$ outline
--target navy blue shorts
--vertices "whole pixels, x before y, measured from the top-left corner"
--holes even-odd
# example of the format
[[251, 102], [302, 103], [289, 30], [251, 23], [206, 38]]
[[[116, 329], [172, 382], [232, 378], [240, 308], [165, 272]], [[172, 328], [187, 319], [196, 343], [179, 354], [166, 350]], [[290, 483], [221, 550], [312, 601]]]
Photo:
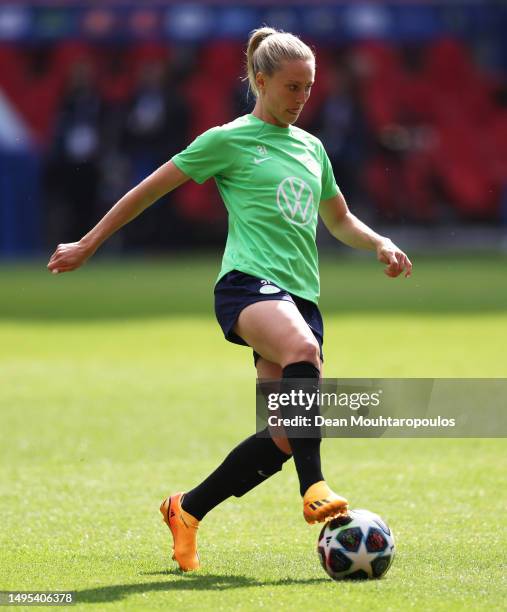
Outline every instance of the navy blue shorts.
[[[317, 305], [310, 301], [289, 293], [270, 282], [242, 272], [234, 270], [223, 276], [215, 286], [215, 314], [226, 339], [233, 343], [247, 346], [246, 342], [232, 330], [240, 313], [246, 306], [260, 301], [273, 300], [284, 300], [294, 303], [313, 333], [320, 347], [321, 358], [323, 362], [322, 346], [324, 333], [322, 316]], [[254, 361], [256, 362], [260, 355], [254, 351]]]

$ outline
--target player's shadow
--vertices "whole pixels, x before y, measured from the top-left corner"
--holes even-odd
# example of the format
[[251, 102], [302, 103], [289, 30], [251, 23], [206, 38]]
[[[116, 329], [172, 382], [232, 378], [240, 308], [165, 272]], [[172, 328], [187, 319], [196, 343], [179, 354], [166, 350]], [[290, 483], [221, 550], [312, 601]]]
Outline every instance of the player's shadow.
[[198, 591], [217, 590], [223, 590], [248, 587], [285, 586], [295, 584], [303, 585], [324, 582], [329, 582], [329, 578], [292, 579], [288, 578], [271, 581], [261, 581], [244, 576], [224, 575], [213, 575], [185, 574], [177, 570], [164, 570], [166, 571], [144, 573], [144, 575], [155, 575], [178, 576], [180, 580], [148, 582], [129, 584], [119, 584], [76, 591], [76, 603], [94, 603], [118, 601], [131, 595], [150, 592], [168, 592], [178, 590]]

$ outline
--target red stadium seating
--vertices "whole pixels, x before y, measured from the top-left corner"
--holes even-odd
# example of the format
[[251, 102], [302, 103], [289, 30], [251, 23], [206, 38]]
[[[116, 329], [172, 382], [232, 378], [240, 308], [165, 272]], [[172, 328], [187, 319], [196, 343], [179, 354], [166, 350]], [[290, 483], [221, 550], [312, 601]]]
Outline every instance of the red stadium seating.
[[[374, 41], [357, 43], [349, 48], [320, 47], [317, 59], [317, 80], [300, 123], [303, 128], [311, 124], [326, 97], [327, 74], [346, 63], [359, 93], [369, 133], [377, 143], [364, 170], [367, 193], [382, 217], [389, 219], [438, 220], [437, 198], [443, 200], [461, 217], [467, 219], [494, 219], [498, 213], [498, 202], [507, 182], [507, 112], [495, 102], [494, 95], [498, 82], [475, 65], [466, 44], [450, 39], [443, 39], [422, 46], [418, 51], [416, 66], [408, 65], [404, 50], [389, 43]], [[57, 43], [23, 47], [4, 43], [0, 45], [0, 86], [22, 115], [41, 144], [49, 144], [54, 119], [67, 78], [76, 62], [91, 63], [104, 102], [113, 106], [128, 101], [139, 73], [148, 62], [170, 62], [173, 54], [166, 43], [90, 44], [79, 41], [66, 41]], [[185, 81], [183, 90], [191, 117], [189, 140], [212, 126], [229, 121], [234, 113], [233, 94], [238, 88], [244, 68], [244, 45], [233, 41], [214, 41], [202, 45], [194, 68]], [[193, 218], [212, 219], [224, 214], [211, 182], [202, 187], [187, 183], [178, 197], [183, 214]], [[384, 141], [385, 132], [395, 129], [407, 135], [406, 149], [390, 152]]]

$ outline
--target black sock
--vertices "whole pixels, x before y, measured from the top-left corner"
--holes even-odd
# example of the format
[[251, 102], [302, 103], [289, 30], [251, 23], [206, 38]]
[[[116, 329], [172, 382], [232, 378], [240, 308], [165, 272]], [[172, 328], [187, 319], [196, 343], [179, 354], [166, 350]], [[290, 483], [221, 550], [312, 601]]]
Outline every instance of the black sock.
[[[309, 486], [324, 479], [321, 469], [320, 447], [321, 441], [319, 426], [312, 429], [312, 438], [292, 437], [289, 429], [286, 430], [292, 451], [300, 485], [300, 494], [303, 496]], [[289, 393], [293, 390], [297, 391], [301, 389], [306, 392], [313, 392], [318, 391], [319, 371], [311, 362], [297, 362], [286, 366], [283, 370], [282, 390]], [[318, 403], [315, 403], [309, 411], [305, 411], [305, 416], [312, 418], [318, 413]], [[294, 415], [290, 406], [286, 408], [281, 407], [282, 417]], [[305, 383], [299, 380], [297, 379], [305, 379]]]
[[182, 508], [200, 521], [209, 511], [232, 495], [240, 497], [264, 481], [272, 475], [281, 470], [283, 464], [291, 457], [279, 449], [270, 437], [261, 437], [257, 434], [249, 437], [242, 442], [230, 452], [220, 466], [213, 472], [199, 485], [185, 494], [182, 503]]

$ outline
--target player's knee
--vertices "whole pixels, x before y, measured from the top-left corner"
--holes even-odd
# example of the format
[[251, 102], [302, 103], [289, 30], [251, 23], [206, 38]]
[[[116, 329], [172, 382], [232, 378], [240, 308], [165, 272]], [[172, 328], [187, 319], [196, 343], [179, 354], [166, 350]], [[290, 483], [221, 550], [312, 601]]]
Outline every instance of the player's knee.
[[277, 436], [270, 432], [271, 438], [274, 443], [278, 448], [280, 450], [288, 456], [292, 456], [292, 449], [288, 440], [287, 437], [283, 437]]
[[311, 363], [320, 370], [320, 348], [316, 340], [308, 338], [303, 338], [288, 352], [281, 367], [294, 363], [303, 362]]

